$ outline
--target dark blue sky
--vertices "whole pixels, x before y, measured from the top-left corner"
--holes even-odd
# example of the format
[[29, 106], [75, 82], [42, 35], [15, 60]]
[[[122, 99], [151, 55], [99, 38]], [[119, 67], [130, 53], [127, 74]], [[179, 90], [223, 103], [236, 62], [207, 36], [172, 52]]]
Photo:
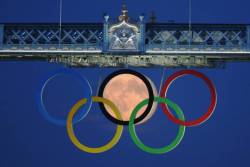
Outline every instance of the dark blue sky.
[[[249, 0], [209, 0], [204, 1], [198, 0], [192, 0], [192, 13], [193, 21], [199, 23], [250, 23], [250, 13], [249, 8], [250, 4]], [[59, 0], [0, 0], [0, 22], [58, 22], [59, 18]], [[105, 12], [109, 13], [113, 18], [120, 14], [121, 4], [121, 0], [63, 0], [63, 22], [102, 22], [102, 13]], [[131, 16], [136, 17], [142, 13], [149, 15], [150, 11], [155, 10], [159, 21], [175, 20], [177, 22], [188, 22], [188, 0], [127, 0], [126, 2]]]
[[[111, 150], [102, 154], [94, 155], [82, 152], [75, 148], [67, 136], [65, 128], [50, 123], [44, 119], [38, 110], [35, 99], [35, 94], [41, 81], [48, 73], [65, 67], [59, 64], [51, 64], [44, 62], [0, 62], [0, 93], [0, 129], [1, 133], [0, 142], [0, 167], [18, 167], [22, 166], [31, 167], [51, 167], [58, 166], [62, 167], [75, 166], [91, 167], [96, 166], [118, 166], [122, 167], [133, 166], [149, 167], [154, 166], [169, 166], [173, 167], [186, 166], [197, 167], [201, 166], [210, 167], [214, 166], [229, 167], [241, 166], [250, 167], [250, 135], [249, 131], [250, 123], [249, 101], [250, 97], [250, 79], [249, 75], [250, 63], [228, 63], [225, 69], [196, 69], [207, 75], [214, 83], [217, 89], [218, 97], [218, 103], [214, 115], [205, 123], [198, 127], [187, 128], [183, 139], [179, 146], [171, 152], [163, 155], [153, 155], [143, 152], [135, 146], [130, 138], [126, 126], [119, 143]], [[193, 0], [193, 21], [205, 23], [250, 23], [250, 2], [246, 0], [217, 0], [203, 1]], [[48, 0], [0, 0], [0, 22], [57, 22], [59, 18], [58, 1]], [[209, 104], [209, 93], [205, 84], [198, 79], [189, 76], [179, 79], [172, 85], [169, 91], [169, 98], [180, 106], [183, 110], [187, 120], [194, 119], [204, 114]], [[64, 0], [63, 22], [102, 22], [102, 12], [107, 12], [115, 18], [120, 12], [121, 2], [116, 0], [86, 0]], [[72, 105], [82, 96], [80, 83], [69, 77], [62, 77], [55, 80], [47, 87], [48, 109], [53, 116], [65, 116]], [[107, 142], [114, 133], [115, 125], [104, 117], [97, 104], [93, 104], [88, 116], [75, 127], [76, 134], [82, 142], [92, 146], [99, 146]], [[160, 21], [175, 20], [179, 22], [188, 22], [188, 2], [183, 0], [150, 0], [129, 0], [127, 2], [130, 14], [136, 18], [141, 12], [148, 13], [151, 9], [155, 10]], [[156, 114], [146, 123], [136, 127], [139, 136], [148, 145], [157, 147], [166, 145], [175, 137], [178, 126], [170, 122], [158, 107]], [[86, 68], [82, 69], [71, 69], [77, 71], [88, 78], [94, 93], [96, 93], [98, 80], [117, 70], [113, 68], [109, 69]], [[140, 68], [134, 69], [148, 76], [159, 89], [162, 69], [158, 68]], [[165, 79], [174, 72], [181, 69], [167, 69]]]

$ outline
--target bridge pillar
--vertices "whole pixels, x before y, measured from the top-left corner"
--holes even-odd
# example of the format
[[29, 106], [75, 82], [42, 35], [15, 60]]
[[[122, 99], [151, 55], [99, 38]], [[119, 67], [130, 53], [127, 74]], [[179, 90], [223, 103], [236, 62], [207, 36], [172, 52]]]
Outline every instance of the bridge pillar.
[[0, 24], [0, 48], [1, 48], [3, 44], [4, 34], [4, 25], [2, 24]]
[[247, 40], [248, 48], [250, 51], [250, 25], [248, 25], [247, 28]]
[[142, 15], [139, 17], [140, 21], [140, 27], [139, 25], [141, 35], [140, 36], [139, 50], [143, 53], [145, 52], [145, 28], [144, 15]]
[[109, 33], [108, 35], [109, 23], [109, 17], [106, 13], [106, 15], [104, 15], [104, 19], [103, 32], [103, 48], [102, 48], [104, 53], [108, 51], [108, 46], [109, 40], [108, 42], [108, 37]]

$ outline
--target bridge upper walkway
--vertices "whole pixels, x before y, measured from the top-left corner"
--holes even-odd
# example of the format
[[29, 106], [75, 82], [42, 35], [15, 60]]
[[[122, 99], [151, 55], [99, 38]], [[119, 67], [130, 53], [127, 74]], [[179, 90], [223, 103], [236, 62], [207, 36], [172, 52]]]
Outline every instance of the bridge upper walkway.
[[[193, 24], [190, 32], [188, 24], [173, 24], [157, 23], [155, 24], [146, 24], [144, 42], [145, 40], [145, 52], [151, 54], [158, 53], [156, 54], [167, 53], [188, 53], [192, 54], [197, 53], [250, 53], [250, 25], [236, 24]], [[85, 23], [83, 24], [63, 24], [61, 28], [55, 24], [0, 24], [0, 51], [3, 52], [31, 52], [79, 52], [94, 53], [102, 52], [103, 42], [103, 23]]]
[[154, 65], [167, 66], [192, 66], [205, 67], [209, 66], [218, 67], [226, 61], [250, 61], [250, 25], [242, 24], [192, 24], [191, 30], [189, 24], [166, 23], [144, 24], [143, 40], [143, 44], [144, 51], [139, 53], [110, 53], [104, 52], [104, 44], [105, 38], [104, 23], [82, 23], [80, 24], [63, 24], [60, 26], [57, 24], [0, 24], [0, 59], [3, 60], [20, 58], [27, 59], [45, 59], [54, 62], [62, 62], [68, 65], [77, 66], [89, 66], [93, 65], [104, 66], [122, 66], [126, 65], [139, 66], [150, 66]]

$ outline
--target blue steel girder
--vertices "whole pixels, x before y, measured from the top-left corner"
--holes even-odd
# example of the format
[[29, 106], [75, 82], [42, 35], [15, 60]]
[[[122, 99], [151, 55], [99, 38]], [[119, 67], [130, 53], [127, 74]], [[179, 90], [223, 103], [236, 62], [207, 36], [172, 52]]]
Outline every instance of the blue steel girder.
[[30, 49], [46, 49], [50, 48], [58, 49], [59, 45], [61, 48], [60, 49], [80, 49], [78, 50], [89, 48], [101, 50], [101, 48], [103, 37], [102, 24], [67, 24], [63, 25], [61, 31], [58, 25], [54, 24], [33, 24], [35, 25], [29, 24], [9, 24], [5, 25], [4, 34], [4, 38], [3, 42], [5, 48], [10, 49], [12, 48], [17, 49], [23, 48]]
[[159, 50], [207, 50], [205, 49], [212, 50], [244, 50], [248, 49], [247, 47], [248, 43], [247, 36], [247, 25], [219, 25], [197, 24], [193, 24], [190, 32], [187, 24], [148, 24], [146, 32], [147, 34], [146, 39], [147, 51]]
[[[143, 24], [144, 27], [140, 27], [140, 30], [145, 30], [143, 37], [145, 40], [143, 47], [145, 52], [162, 51], [185, 51], [189, 50], [194, 51], [250, 51], [250, 26], [241, 24], [193, 24], [190, 32], [188, 24], [162, 23], [148, 24]], [[80, 51], [82, 50], [101, 51], [105, 52], [106, 47], [105, 42], [107, 39], [107, 24], [105, 21], [104, 24], [100, 23], [65, 24], [62, 25], [61, 32], [58, 24], [10, 24], [0, 25], [0, 44], [3, 44], [2, 49], [46, 50], [46, 49], [53, 50], [76, 50]]]

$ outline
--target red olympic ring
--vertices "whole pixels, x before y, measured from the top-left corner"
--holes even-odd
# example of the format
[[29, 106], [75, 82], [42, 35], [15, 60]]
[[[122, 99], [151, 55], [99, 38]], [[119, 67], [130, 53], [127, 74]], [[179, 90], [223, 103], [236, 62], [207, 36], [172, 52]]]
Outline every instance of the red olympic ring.
[[163, 110], [163, 111], [170, 120], [177, 124], [185, 126], [196, 126], [201, 124], [208, 120], [209, 118], [213, 113], [217, 103], [217, 95], [215, 87], [210, 79], [203, 74], [199, 72], [192, 70], [181, 70], [171, 75], [165, 82], [162, 88], [160, 95], [161, 97], [166, 98], [166, 93], [168, 89], [172, 83], [174, 81], [178, 78], [182, 76], [189, 75], [193, 75], [197, 77], [202, 79], [207, 85], [209, 89], [211, 96], [210, 100], [210, 104], [207, 112], [199, 118], [195, 120], [189, 121], [183, 121], [178, 119], [171, 113], [166, 104], [162, 103], [160, 104]]

